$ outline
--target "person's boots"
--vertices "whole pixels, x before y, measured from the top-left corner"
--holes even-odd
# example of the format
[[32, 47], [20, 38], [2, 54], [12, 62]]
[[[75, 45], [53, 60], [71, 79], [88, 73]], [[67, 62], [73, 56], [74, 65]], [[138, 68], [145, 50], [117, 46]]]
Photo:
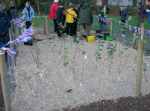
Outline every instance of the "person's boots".
[[26, 45], [32, 46], [33, 44], [33, 40], [32, 39], [28, 41], [23, 44]]
[[59, 37], [61, 37], [63, 36], [59, 33], [57, 33], [58, 38]]

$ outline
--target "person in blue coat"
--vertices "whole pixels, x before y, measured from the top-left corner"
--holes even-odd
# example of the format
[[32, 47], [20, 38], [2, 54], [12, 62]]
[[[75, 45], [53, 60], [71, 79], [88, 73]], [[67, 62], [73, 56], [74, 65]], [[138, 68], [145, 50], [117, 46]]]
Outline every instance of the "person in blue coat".
[[[25, 22], [26, 28], [27, 29], [31, 27], [33, 18], [35, 13], [33, 8], [32, 7], [29, 0], [28, 2], [27, 0], [25, 7], [22, 12], [23, 15], [22, 18]], [[33, 43], [32, 39], [28, 41], [24, 44], [27, 45], [33, 45], [32, 41]]]
[[31, 22], [32, 24], [32, 20], [33, 18], [35, 13], [34, 10], [31, 5], [29, 1], [27, 1], [25, 7], [22, 12], [23, 15], [22, 18], [24, 20], [27, 22]]

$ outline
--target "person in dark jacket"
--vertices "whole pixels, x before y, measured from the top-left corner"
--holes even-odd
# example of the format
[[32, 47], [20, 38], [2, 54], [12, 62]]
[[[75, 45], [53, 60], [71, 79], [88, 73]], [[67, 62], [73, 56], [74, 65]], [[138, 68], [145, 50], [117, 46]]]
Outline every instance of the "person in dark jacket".
[[77, 28], [78, 24], [79, 14], [79, 10], [77, 6], [74, 8], [75, 13], [76, 11], [77, 17], [75, 18], [74, 25], [74, 35], [77, 35], [77, 30], [78, 26]]
[[89, 3], [85, 1], [81, 2], [81, 3], [79, 11], [79, 22], [82, 27], [83, 27], [84, 31], [84, 33], [86, 36], [89, 35], [91, 24], [92, 26], [93, 21], [92, 10]]
[[8, 9], [8, 13], [11, 19], [15, 19], [17, 16], [17, 10], [15, 6], [15, 3], [12, 1], [10, 1], [10, 8]]
[[138, 5], [138, 14], [140, 18], [139, 21], [139, 23], [144, 22], [145, 12], [145, 8], [143, 3], [141, 1]]
[[56, 16], [58, 17], [56, 17], [56, 21], [58, 25], [58, 26], [56, 31], [58, 36], [60, 37], [63, 32], [64, 34], [65, 30], [64, 26], [65, 22], [65, 16], [64, 11], [65, 11], [64, 7], [62, 3], [59, 3], [59, 5]]
[[147, 16], [148, 23], [150, 24], [150, 0], [147, 0], [146, 6], [147, 4], [146, 8], [145, 13]]
[[122, 23], [126, 23], [128, 19], [128, 8], [126, 7], [120, 7], [120, 13], [121, 21]]
[[0, 3], [0, 47], [4, 46], [6, 44], [8, 44], [6, 43], [10, 40], [9, 37], [9, 32], [10, 22], [10, 18], [6, 12], [4, 7], [5, 6]]

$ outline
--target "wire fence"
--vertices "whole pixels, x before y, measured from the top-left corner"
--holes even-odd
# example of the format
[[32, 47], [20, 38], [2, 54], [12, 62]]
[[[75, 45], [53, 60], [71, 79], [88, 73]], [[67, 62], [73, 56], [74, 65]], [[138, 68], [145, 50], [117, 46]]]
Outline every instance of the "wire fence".
[[[103, 35], [101, 38], [97, 38], [96, 43], [95, 52], [95, 59], [96, 63], [93, 62], [94, 66], [96, 64], [100, 69], [107, 69], [108, 75], [109, 73], [112, 78], [110, 79], [117, 78], [121, 78], [117, 80], [122, 81], [126, 84], [129, 85], [132, 80], [132, 79], [124, 81], [120, 79], [124, 78], [122, 79], [126, 78], [123, 76], [128, 76], [128, 78], [134, 78], [137, 73], [138, 65], [138, 42], [141, 36], [140, 27], [132, 25], [128, 23], [123, 23], [119, 22], [118, 18], [116, 19], [111, 18], [112, 23], [112, 27], [111, 32], [112, 40], [104, 40], [104, 39]], [[144, 55], [143, 60], [145, 61], [141, 64], [143, 69], [143, 75], [141, 79], [145, 79], [147, 82], [148, 76], [149, 78], [150, 66], [150, 48], [149, 44], [150, 42], [150, 38], [149, 34], [145, 32], [144, 41]], [[10, 83], [10, 92], [13, 92], [14, 89], [13, 82], [15, 82], [14, 71], [16, 63], [16, 56], [14, 56], [8, 53], [6, 56], [7, 67], [8, 75], [8, 83]], [[45, 16], [38, 16], [33, 19], [33, 26], [37, 32], [42, 31], [44, 31], [45, 24], [47, 17]], [[72, 46], [72, 44], [69, 44], [69, 40], [64, 41], [64, 65], [66, 66], [69, 64], [70, 60], [69, 50]], [[22, 30], [22, 29], [17, 27], [12, 22], [11, 27], [9, 33], [11, 42], [12, 41], [14, 40], [21, 34]], [[92, 29], [92, 30], [97, 31], [95, 30], [99, 29], [99, 25], [97, 22], [97, 17], [94, 18], [94, 23]], [[52, 28], [53, 24], [52, 21], [48, 21], [48, 28], [49, 32], [54, 30]], [[84, 55], [84, 59], [86, 59], [86, 61], [88, 57], [87, 54], [84, 50], [82, 53]], [[14, 44], [10, 44], [10, 48], [17, 50], [17, 48]], [[86, 44], [79, 44], [81, 45], [77, 48], [81, 50]], [[89, 70], [88, 69], [86, 64], [83, 73], [86, 73], [85, 69]], [[103, 66], [97, 65], [99, 63], [103, 64]], [[38, 51], [37, 57], [39, 55], [40, 55]], [[148, 31], [147, 28], [145, 31], [149, 32]], [[108, 68], [102, 68], [104, 67], [102, 66], [106, 67]], [[129, 83], [125, 83], [128, 82], [129, 80]]]
[[[16, 61], [18, 51], [17, 50], [17, 45], [15, 43], [11, 43], [10, 42], [9, 47], [11, 51], [6, 51], [5, 57], [6, 65], [6, 71], [7, 71], [6, 75], [7, 87], [10, 87], [8, 88], [8, 92], [11, 96], [12, 92], [14, 92], [16, 83], [15, 77], [15, 73]], [[20, 26], [20, 29], [17, 25], [16, 27], [16, 24], [12, 22], [11, 25], [10, 30], [9, 28], [9, 33], [10, 41], [12, 41], [16, 40], [19, 35], [21, 35], [21, 34], [23, 30]], [[10, 52], [13, 51], [13, 53]]]

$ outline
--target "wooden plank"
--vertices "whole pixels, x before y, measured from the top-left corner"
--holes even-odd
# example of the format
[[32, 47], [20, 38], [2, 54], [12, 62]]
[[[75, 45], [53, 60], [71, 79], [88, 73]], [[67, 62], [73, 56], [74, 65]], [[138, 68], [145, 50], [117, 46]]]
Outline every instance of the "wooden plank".
[[44, 19], [44, 34], [48, 35], [48, 20], [46, 16]]
[[[0, 79], [0, 108], [4, 108], [4, 100], [2, 91], [1, 78]], [[0, 111], [1, 111], [1, 110], [0, 109]]]

